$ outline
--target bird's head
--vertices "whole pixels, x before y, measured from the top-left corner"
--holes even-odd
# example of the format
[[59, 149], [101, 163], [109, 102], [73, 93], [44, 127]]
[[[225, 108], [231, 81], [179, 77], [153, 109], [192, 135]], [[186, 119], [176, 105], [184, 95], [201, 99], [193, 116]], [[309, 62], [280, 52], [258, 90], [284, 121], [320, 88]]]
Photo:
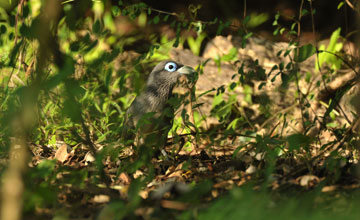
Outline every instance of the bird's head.
[[178, 80], [180, 76], [194, 73], [195, 71], [192, 67], [186, 66], [177, 62], [169, 60], [166, 60], [161, 62], [155, 66], [150, 75], [148, 79], [147, 84], [149, 86], [153, 85], [162, 86], [166, 86], [170, 88], [171, 88], [175, 85]]

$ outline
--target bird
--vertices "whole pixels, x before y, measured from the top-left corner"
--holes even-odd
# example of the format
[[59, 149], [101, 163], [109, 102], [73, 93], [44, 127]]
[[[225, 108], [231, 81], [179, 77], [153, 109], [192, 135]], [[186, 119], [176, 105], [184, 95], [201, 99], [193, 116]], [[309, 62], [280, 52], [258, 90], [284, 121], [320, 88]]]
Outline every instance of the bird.
[[153, 147], [157, 147], [165, 157], [169, 157], [164, 149], [166, 143], [169, 130], [170, 131], [174, 117], [174, 107], [168, 102], [173, 96], [173, 89], [182, 75], [187, 75], [195, 73], [195, 70], [191, 67], [172, 60], [166, 60], [157, 64], [153, 69], [148, 78], [144, 89], [134, 100], [127, 111], [124, 124], [127, 139], [137, 139], [138, 141], [137, 145], [150, 145]]

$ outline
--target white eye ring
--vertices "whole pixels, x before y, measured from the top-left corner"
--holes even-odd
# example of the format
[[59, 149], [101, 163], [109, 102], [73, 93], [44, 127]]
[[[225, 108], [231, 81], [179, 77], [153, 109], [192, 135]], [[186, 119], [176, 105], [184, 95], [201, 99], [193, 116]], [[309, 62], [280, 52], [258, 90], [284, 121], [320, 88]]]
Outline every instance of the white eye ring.
[[166, 64], [164, 68], [166, 71], [173, 72], [177, 70], [177, 64], [173, 62], [170, 62], [166, 63]]

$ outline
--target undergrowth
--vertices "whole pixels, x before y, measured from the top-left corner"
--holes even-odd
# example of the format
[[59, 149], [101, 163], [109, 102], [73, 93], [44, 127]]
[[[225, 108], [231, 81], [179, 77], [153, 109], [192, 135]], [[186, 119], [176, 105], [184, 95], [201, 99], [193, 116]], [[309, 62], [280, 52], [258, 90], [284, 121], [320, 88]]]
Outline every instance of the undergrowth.
[[[12, 213], [27, 216], [77, 218], [76, 209], [98, 219], [116, 219], [141, 217], [194, 219], [255, 218], [297, 219], [346, 218], [353, 219], [358, 217], [356, 191], [358, 179], [358, 111], [346, 112], [340, 104], [349, 91], [355, 88], [357, 77], [333, 92], [326, 88], [343, 68], [357, 73], [355, 58], [345, 52], [341, 28], [334, 30], [327, 45], [314, 43], [300, 44], [302, 18], [311, 18], [313, 25], [317, 10], [312, 8], [312, 1], [301, 1], [298, 15], [290, 18], [293, 22], [289, 25], [283, 25], [281, 19], [284, 15], [277, 13], [273, 19], [274, 36], [287, 38], [287, 46], [275, 55], [282, 61], [273, 65], [269, 72], [257, 61], [250, 64], [239, 58], [239, 50], [246, 47], [251, 38], [262, 38], [251, 30], [269, 19], [267, 14], [246, 14], [238, 25], [215, 18], [211, 21], [200, 21], [197, 15], [202, 5], [189, 5], [187, 14], [158, 10], [143, 2], [132, 4], [121, 1], [8, 1], [0, 10], [1, 125], [0, 130], [2, 193], [2, 220]], [[178, 110], [169, 136], [170, 152], [174, 155], [175, 161], [159, 161], [150, 149], [142, 149], [136, 158], [131, 155], [133, 140], [124, 140], [121, 136], [126, 110], [136, 95], [140, 93], [152, 68], [161, 60], [170, 58], [171, 50], [189, 48], [194, 55], [200, 56], [205, 46], [213, 37], [223, 35], [225, 31], [241, 39], [239, 46], [202, 61], [195, 66], [197, 73], [187, 81], [187, 87], [171, 101]], [[234, 69], [230, 83], [205, 91], [197, 92], [196, 81], [208, 74], [204, 71], [212, 62], [220, 74], [226, 64]], [[286, 94], [288, 106], [275, 106], [271, 97], [259, 96], [269, 82], [280, 82], [276, 90]], [[176, 182], [187, 183], [184, 193], [173, 185], [159, 197], [148, 195], [169, 181], [169, 175], [176, 171], [182, 172]], [[175, 33], [169, 37], [158, 31], [156, 27], [165, 24]], [[202, 107], [209, 104], [200, 101], [202, 97], [211, 97], [209, 115], [204, 114]], [[310, 71], [302, 72], [303, 63], [314, 60]], [[319, 88], [331, 94], [319, 101]], [[256, 120], [251, 117], [251, 106], [256, 106]], [[213, 153], [226, 150], [230, 146], [230, 150], [220, 156]], [[103, 195], [109, 199], [102, 202], [95, 202]], [[337, 8], [346, 7], [346, 1], [341, 1]], [[318, 104], [320, 111], [314, 110], [314, 103]], [[187, 153], [179, 155], [180, 148]], [[331, 186], [337, 188], [327, 193]]]

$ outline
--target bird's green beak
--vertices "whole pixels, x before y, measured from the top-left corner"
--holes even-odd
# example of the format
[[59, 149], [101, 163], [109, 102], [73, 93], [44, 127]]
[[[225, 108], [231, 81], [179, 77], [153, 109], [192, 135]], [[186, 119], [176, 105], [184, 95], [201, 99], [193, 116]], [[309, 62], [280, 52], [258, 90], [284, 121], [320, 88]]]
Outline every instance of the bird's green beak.
[[196, 72], [192, 67], [186, 66], [184, 66], [180, 68], [177, 70], [178, 73], [183, 74], [190, 74]]

